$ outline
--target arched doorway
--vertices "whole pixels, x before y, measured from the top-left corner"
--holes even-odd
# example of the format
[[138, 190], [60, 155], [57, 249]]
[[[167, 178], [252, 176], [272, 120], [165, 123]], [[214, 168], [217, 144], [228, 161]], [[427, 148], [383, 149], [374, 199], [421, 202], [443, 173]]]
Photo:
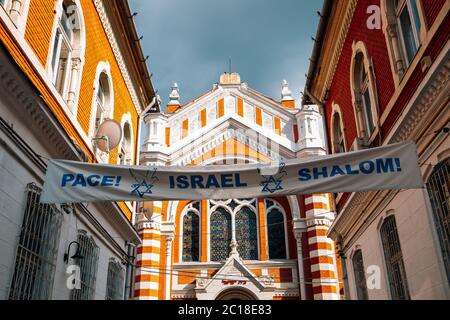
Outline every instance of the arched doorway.
[[236, 289], [231, 289], [225, 290], [218, 295], [215, 300], [245, 300], [243, 301], [251, 300], [249, 301], [255, 300], [259, 300], [255, 295], [247, 290], [238, 288], [234, 288]]

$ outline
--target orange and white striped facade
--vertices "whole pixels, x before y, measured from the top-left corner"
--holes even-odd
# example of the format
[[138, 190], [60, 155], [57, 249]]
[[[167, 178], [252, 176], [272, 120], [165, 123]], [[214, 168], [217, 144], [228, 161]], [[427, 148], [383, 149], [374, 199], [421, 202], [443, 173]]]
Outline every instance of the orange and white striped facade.
[[[226, 199], [219, 201], [167, 201], [141, 205], [147, 212], [137, 214], [136, 224], [143, 243], [138, 249], [135, 289], [135, 300], [180, 300], [247, 299], [276, 300], [339, 299], [341, 290], [339, 261], [336, 255], [335, 245], [326, 235], [335, 217], [330, 194], [305, 196], [271, 197], [263, 199]], [[326, 148], [322, 136], [323, 124], [321, 115], [317, 107], [296, 108], [287, 82], [283, 82], [282, 101], [277, 101], [263, 95], [241, 82], [239, 74], [223, 74], [212, 90], [190, 103], [181, 106], [178, 85], [174, 84], [166, 114], [146, 114], [140, 160], [141, 165], [178, 165], [195, 166], [225, 164], [264, 163], [324, 155]]]

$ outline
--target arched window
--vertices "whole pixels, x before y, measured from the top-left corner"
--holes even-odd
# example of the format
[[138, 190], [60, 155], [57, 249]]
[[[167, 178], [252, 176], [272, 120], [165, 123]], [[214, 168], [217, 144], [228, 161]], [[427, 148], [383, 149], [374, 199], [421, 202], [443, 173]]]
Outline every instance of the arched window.
[[286, 245], [285, 234], [285, 224], [284, 217], [281, 211], [276, 207], [268, 208], [267, 221], [268, 244], [269, 250], [269, 259], [287, 259]]
[[382, 242], [389, 284], [392, 300], [409, 300], [410, 298], [405, 268], [400, 244], [400, 240], [398, 235], [395, 217], [392, 215], [385, 219], [380, 229], [380, 233]]
[[[94, 84], [94, 92], [91, 113], [89, 136], [92, 139], [96, 138], [97, 131], [102, 123], [107, 119], [113, 118], [114, 106], [114, 98], [112, 82], [110, 71], [110, 67], [108, 63], [100, 62], [97, 68], [97, 72]], [[98, 149], [95, 150], [98, 161], [107, 162], [109, 154], [102, 152]], [[96, 140], [93, 140], [93, 146], [96, 147]]]
[[394, 70], [395, 79], [397, 84], [403, 76], [406, 70], [414, 58], [426, 33], [426, 23], [422, 8], [421, 0], [383, 0], [381, 3], [384, 28], [384, 32], [387, 40], [388, 48], [392, 66]]
[[450, 283], [450, 157], [436, 166], [427, 184], [427, 188], [432, 206], [434, 220], [436, 227], [443, 259], [447, 275], [448, 282]]
[[131, 165], [133, 162], [133, 143], [132, 132], [130, 122], [126, 121], [123, 126], [123, 137], [120, 146], [118, 158], [119, 158], [119, 164], [126, 165]]
[[371, 64], [365, 44], [362, 42], [353, 43], [353, 54], [351, 68], [351, 87], [352, 99], [354, 107], [357, 127], [358, 129], [358, 137], [362, 139], [367, 143], [375, 130], [378, 117], [377, 96], [377, 91], [373, 77]]
[[342, 126], [342, 120], [340, 112], [336, 111], [335, 111], [332, 116], [332, 131], [333, 149], [333, 153], [343, 153], [346, 151], [344, 134]]
[[258, 250], [257, 229], [257, 225], [256, 214], [250, 207], [244, 206], [237, 212], [235, 220], [236, 228], [236, 239], [238, 246], [237, 248], [241, 258], [244, 260], [258, 260]]
[[362, 252], [361, 250], [357, 250], [354, 254], [352, 260], [354, 275], [355, 279], [355, 283], [357, 294], [358, 300], [368, 300], [368, 295], [366, 279], [365, 274], [365, 270], [363, 260]]
[[65, 0], [60, 2], [56, 9], [56, 23], [54, 37], [50, 50], [48, 66], [50, 77], [55, 87], [67, 104], [72, 113], [76, 115], [77, 107], [78, 94], [80, 89], [81, 69], [82, 63], [84, 59], [84, 51], [85, 35], [83, 25], [83, 19], [81, 11], [81, 7], [77, 5], [78, 1]]
[[199, 216], [196, 210], [190, 209], [185, 215], [183, 219], [183, 249], [182, 262], [188, 262], [199, 261], [199, 240], [200, 242], [199, 233]]
[[231, 250], [230, 245], [232, 237], [232, 231], [231, 214], [224, 208], [220, 207], [210, 216], [210, 249], [211, 261], [225, 261], [228, 257]]

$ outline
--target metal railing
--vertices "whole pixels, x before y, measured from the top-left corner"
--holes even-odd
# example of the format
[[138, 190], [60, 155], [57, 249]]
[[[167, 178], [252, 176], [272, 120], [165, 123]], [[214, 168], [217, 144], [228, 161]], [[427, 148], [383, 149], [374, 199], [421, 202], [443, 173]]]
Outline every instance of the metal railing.
[[113, 258], [111, 258], [108, 265], [107, 287], [106, 296], [105, 300], [122, 300], [123, 298], [124, 272], [122, 267], [120, 263]]
[[77, 260], [77, 264], [80, 268], [80, 289], [75, 289], [71, 291], [71, 300], [93, 300], [94, 298], [98, 263], [99, 249], [95, 242], [93, 238], [88, 236], [86, 231], [80, 229], [78, 232], [77, 242], [79, 243], [79, 252], [83, 258]]
[[34, 184], [29, 184], [26, 188], [27, 199], [24, 217], [17, 250], [13, 277], [11, 283], [9, 299], [14, 300], [39, 300], [50, 299], [52, 292], [59, 238], [62, 220], [62, 213], [53, 205], [48, 205], [40, 204], [40, 197], [41, 189]]
[[361, 250], [357, 250], [354, 254], [352, 259], [354, 275], [355, 277], [355, 283], [357, 294], [358, 300], [368, 300], [368, 295], [367, 284], [365, 274], [365, 270], [363, 260], [362, 252]]
[[380, 231], [387, 270], [391, 296], [392, 300], [409, 300], [410, 298], [407, 280], [398, 233], [397, 230], [396, 221], [394, 216], [389, 216], [384, 221]]
[[438, 164], [434, 170], [427, 184], [428, 191], [433, 210], [433, 216], [439, 239], [442, 256], [447, 275], [447, 280], [450, 285], [450, 158]]

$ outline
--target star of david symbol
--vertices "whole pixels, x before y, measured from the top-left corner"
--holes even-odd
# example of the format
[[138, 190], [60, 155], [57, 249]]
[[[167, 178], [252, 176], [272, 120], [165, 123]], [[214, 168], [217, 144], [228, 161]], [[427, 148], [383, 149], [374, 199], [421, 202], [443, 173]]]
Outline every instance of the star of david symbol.
[[[132, 177], [135, 179], [136, 183], [131, 185], [132, 190], [131, 195], [137, 195], [141, 198], [142, 198], [147, 194], [152, 194], [152, 188], [154, 187], [155, 183], [159, 181], [158, 177], [156, 175], [157, 171], [156, 167], [153, 171], [147, 171], [144, 173], [135, 172], [131, 169], [129, 170]], [[151, 183], [147, 182], [148, 179], [150, 179]]]
[[263, 186], [262, 192], [268, 192], [272, 194], [273, 193], [280, 190], [283, 190], [282, 185], [281, 187], [282, 181], [283, 180], [277, 179], [276, 179], [272, 176], [269, 177], [262, 181], [260, 185]]
[[134, 184], [131, 186], [133, 189], [131, 194], [133, 195], [137, 195], [141, 198], [146, 194], [152, 194], [151, 188], [152, 190], [153, 186], [153, 185], [148, 183], [144, 180], [140, 183]]

